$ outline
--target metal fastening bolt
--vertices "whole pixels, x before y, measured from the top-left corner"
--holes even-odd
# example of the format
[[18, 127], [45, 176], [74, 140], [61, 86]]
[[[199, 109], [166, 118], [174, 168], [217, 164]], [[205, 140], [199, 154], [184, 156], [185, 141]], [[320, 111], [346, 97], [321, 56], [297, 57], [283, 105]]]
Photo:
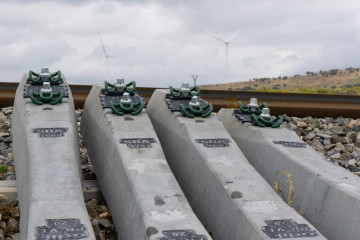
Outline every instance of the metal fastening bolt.
[[251, 97], [250, 102], [248, 106], [250, 107], [251, 111], [256, 111], [256, 110], [258, 107], [257, 99], [256, 98], [252, 98]]
[[199, 97], [197, 96], [193, 96], [189, 104], [189, 105], [194, 106], [200, 106]]
[[120, 101], [120, 102], [125, 103], [131, 103], [132, 101], [130, 97], [130, 94], [126, 92], [125, 92], [122, 97]]
[[116, 88], [121, 91], [122, 90], [126, 87], [125, 83], [124, 82], [124, 78], [118, 78], [116, 83], [115, 84], [115, 88]]
[[180, 90], [183, 96], [185, 96], [189, 95], [190, 91], [189, 83], [185, 83], [183, 82], [181, 87]]
[[49, 81], [50, 77], [50, 73], [48, 68], [47, 67], [43, 67], [42, 69], [41, 67], [41, 72], [39, 76], [43, 81]]
[[43, 86], [40, 91], [44, 94], [45, 93], [49, 93], [53, 92], [53, 90], [50, 85], [50, 82], [43, 82]]
[[262, 112], [260, 115], [261, 117], [266, 118], [271, 118], [270, 113], [270, 109], [268, 108], [264, 108], [263, 107]]

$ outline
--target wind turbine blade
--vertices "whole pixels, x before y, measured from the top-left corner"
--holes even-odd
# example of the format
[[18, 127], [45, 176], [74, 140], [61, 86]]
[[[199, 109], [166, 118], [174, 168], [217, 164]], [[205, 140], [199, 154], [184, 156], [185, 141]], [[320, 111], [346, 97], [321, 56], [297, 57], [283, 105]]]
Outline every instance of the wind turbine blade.
[[207, 33], [204, 34], [209, 35], [207, 36], [211, 37], [221, 42], [226, 44], [227, 43], [223, 40], [217, 37]]
[[229, 42], [237, 35], [242, 31], [242, 29], [238, 31], [233, 34], [233, 35], [226, 41]]
[[99, 37], [103, 50], [105, 57], [107, 57], [107, 54], [103, 43], [101, 37], [100, 33], [98, 33]]

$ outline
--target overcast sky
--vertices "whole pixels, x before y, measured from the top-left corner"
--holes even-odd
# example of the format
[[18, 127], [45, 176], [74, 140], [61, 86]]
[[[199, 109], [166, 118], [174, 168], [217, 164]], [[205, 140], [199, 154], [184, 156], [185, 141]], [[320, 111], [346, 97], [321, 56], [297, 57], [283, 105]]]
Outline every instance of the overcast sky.
[[[152, 1], [148, 0], [108, 1], [42, 1], [0, 0], [0, 81], [20, 81], [22, 75], [30, 69], [39, 72], [42, 66], [48, 66], [51, 71], [61, 70], [70, 84], [90, 84], [103, 82], [106, 77], [106, 62], [98, 36], [100, 31], [107, 53], [118, 58], [109, 60], [109, 81], [114, 83], [117, 77], [124, 77], [126, 82], [135, 80], [138, 86], [161, 87], [173, 86], [178, 87], [183, 82], [192, 82], [191, 74], [198, 74], [198, 84], [209, 84], [225, 82], [246, 81], [252, 78], [285, 76], [314, 71], [360, 66], [360, 1], [352, 0], [310, 0], [295, 1], [283, 0], [212, 0]], [[204, 33], [208, 33], [225, 40], [241, 28], [240, 33], [232, 39], [229, 48], [229, 79], [225, 80], [225, 45]]]

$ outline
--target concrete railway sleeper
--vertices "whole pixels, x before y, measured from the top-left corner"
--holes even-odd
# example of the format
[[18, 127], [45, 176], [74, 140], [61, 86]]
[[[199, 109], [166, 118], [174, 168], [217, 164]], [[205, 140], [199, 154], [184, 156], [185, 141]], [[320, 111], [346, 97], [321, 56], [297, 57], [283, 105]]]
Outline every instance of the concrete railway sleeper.
[[207, 102], [199, 98], [193, 100], [194, 94], [190, 94], [189, 88], [185, 89], [182, 87], [175, 95], [168, 90], [156, 90], [150, 100], [148, 106], [147, 111], [163, 147], [165, 155], [172, 170], [194, 211], [207, 229], [212, 232], [215, 240], [262, 239], [290, 239], [294, 238], [307, 239], [325, 239], [316, 229], [293, 209], [285, 203], [248, 162], [234, 141], [227, 132], [223, 125], [210, 113], [207, 117], [201, 116], [208, 112], [202, 107], [203, 112], [191, 117], [181, 110], [181, 105], [186, 107], [197, 101], [199, 106], [209, 106]]
[[[135, 93], [136, 84], [129, 92], [123, 81], [118, 81], [118, 84], [104, 84], [94, 85], [86, 101], [82, 117], [81, 128], [82, 135], [104, 196], [109, 207], [120, 240], [211, 240], [211, 237], [193, 212], [168, 165], [158, 138], [147, 115], [142, 98]], [[112, 106], [111, 102], [120, 103], [124, 106]], [[113, 90], [108, 91], [110, 85]]]
[[[16, 170], [19, 201], [21, 215], [20, 220], [20, 240], [57, 239], [87, 239], [95, 240], [95, 238], [85, 205], [82, 189], [77, 128], [74, 105], [71, 93], [64, 77], [60, 73], [50, 74], [47, 68], [43, 68], [40, 74], [35, 74], [31, 71], [23, 77], [17, 89], [12, 117], [12, 124], [13, 146]], [[59, 101], [58, 94], [63, 96]], [[32, 75], [39, 77], [34, 79]], [[38, 95], [32, 95], [35, 91]]]
[[[338, 239], [349, 240], [359, 239], [360, 233], [360, 229], [358, 226], [358, 221], [360, 217], [360, 181], [359, 177], [327, 160], [321, 153], [317, 152], [311, 147], [299, 139], [295, 132], [289, 130], [281, 127], [277, 129], [260, 127], [249, 117], [251, 113], [244, 112], [240, 105], [240, 109], [221, 109], [217, 116], [247, 158], [253, 166], [267, 181], [269, 184], [273, 184], [273, 179], [278, 171], [286, 171], [291, 174], [295, 191], [295, 194], [292, 200], [295, 207], [303, 212], [306, 219], [310, 222], [325, 236], [329, 239], [338, 240]], [[278, 178], [279, 184], [284, 187], [285, 192], [288, 190], [288, 186], [286, 178]]]

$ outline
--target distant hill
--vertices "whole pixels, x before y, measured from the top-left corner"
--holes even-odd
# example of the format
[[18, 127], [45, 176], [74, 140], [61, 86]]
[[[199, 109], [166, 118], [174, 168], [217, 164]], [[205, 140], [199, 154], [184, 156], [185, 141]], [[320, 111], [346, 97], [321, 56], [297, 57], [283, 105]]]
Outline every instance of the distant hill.
[[236, 82], [224, 84], [206, 85], [201, 86], [201, 89], [218, 90], [253, 91], [287, 92], [315, 93], [350, 94], [360, 94], [360, 68], [354, 68], [350, 67], [343, 70], [333, 69], [326, 71], [312, 72], [308, 72], [304, 75], [284, 76], [280, 76], [276, 78], [263, 78], [251, 79], [245, 82]]

